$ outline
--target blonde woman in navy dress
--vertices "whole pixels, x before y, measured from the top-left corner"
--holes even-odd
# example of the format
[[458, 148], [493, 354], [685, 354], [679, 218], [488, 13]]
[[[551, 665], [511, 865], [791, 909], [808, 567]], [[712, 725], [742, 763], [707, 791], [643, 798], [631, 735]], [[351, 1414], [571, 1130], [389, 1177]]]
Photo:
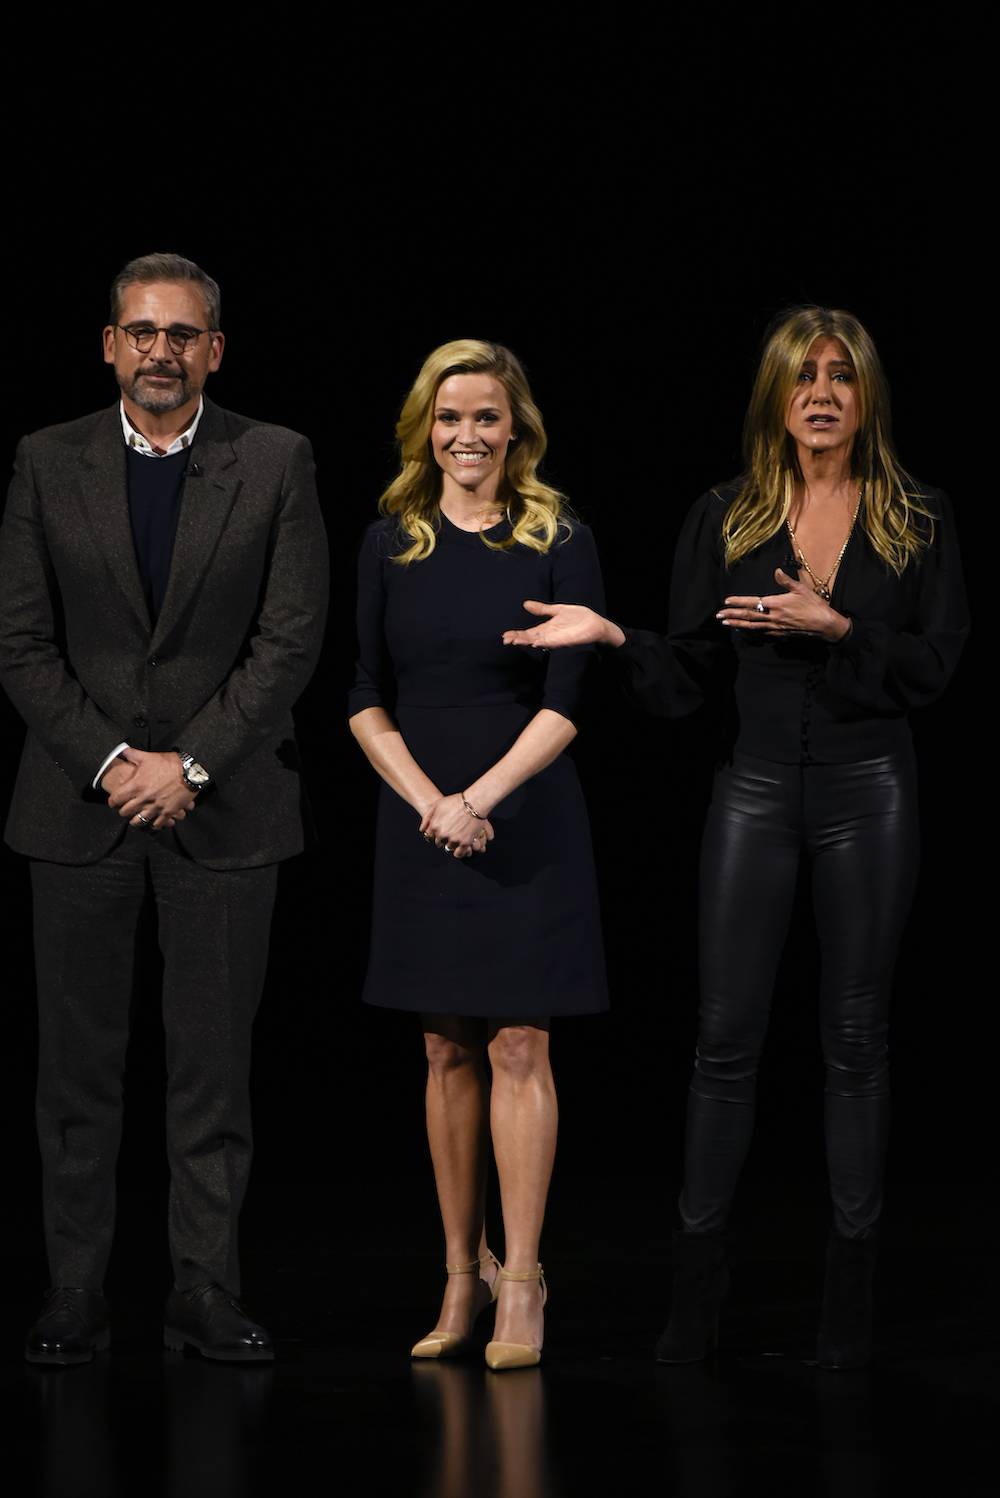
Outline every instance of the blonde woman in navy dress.
[[[382, 515], [366, 532], [359, 559], [359, 661], [350, 706], [352, 732], [382, 781], [377, 826], [371, 955], [364, 996], [368, 1003], [421, 1013], [428, 1066], [426, 1118], [445, 1239], [447, 1279], [438, 1321], [413, 1350], [414, 1357], [448, 1357], [470, 1351], [474, 1319], [496, 1300], [494, 1339], [486, 1346], [486, 1363], [498, 1370], [540, 1361], [545, 1293], [538, 1248], [556, 1141], [557, 1103], [549, 1059], [549, 1019], [607, 1008], [596, 884], [586, 810], [574, 766], [567, 756], [590, 650], [511, 652], [500, 637], [525, 598], [552, 597], [603, 607], [600, 571], [590, 531], [567, 514], [563, 498], [536, 474], [547, 438], [519, 361], [503, 346], [461, 339], [431, 352], [406, 399], [397, 427], [402, 469], [379, 501]], [[504, 1267], [487, 1248], [484, 1217], [490, 1141], [499, 1176], [505, 1244]]]

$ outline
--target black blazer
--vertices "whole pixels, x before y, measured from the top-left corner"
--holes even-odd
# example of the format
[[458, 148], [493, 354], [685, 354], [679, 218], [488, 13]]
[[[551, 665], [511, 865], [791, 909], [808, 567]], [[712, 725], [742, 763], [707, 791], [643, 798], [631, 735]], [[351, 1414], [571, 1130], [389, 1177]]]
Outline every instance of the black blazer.
[[188, 465], [167, 593], [154, 628], [147, 612], [129, 524], [125, 449], [117, 406], [28, 436], [20, 442], [0, 540], [0, 681], [29, 728], [6, 829], [6, 840], [17, 852], [52, 861], [85, 865], [104, 856], [124, 834], [124, 824], [90, 785], [103, 759], [122, 739], [142, 749], [184, 748], [209, 769], [215, 782], [176, 830], [183, 847], [198, 862], [217, 869], [249, 867], [288, 858], [303, 846], [300, 793], [291, 709], [315, 667], [321, 644], [327, 598], [327, 551], [308, 440], [290, 430], [249, 420], [206, 401]]

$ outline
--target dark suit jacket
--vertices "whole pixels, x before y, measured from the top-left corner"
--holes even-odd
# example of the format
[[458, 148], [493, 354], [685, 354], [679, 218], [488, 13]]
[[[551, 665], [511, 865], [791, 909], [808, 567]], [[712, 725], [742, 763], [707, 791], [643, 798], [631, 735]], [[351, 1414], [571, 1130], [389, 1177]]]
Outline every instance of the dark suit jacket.
[[29, 727], [5, 835], [11, 847], [32, 857], [80, 865], [101, 859], [123, 835], [124, 825], [90, 784], [105, 756], [123, 739], [137, 748], [163, 750], [179, 745], [209, 768], [215, 783], [176, 832], [186, 851], [198, 862], [217, 869], [249, 867], [287, 858], [303, 846], [300, 793], [291, 709], [317, 664], [327, 599], [327, 551], [309, 442], [290, 430], [249, 420], [206, 401], [187, 472], [167, 592], [155, 627], [151, 625], [138, 572], [128, 514], [125, 449], [117, 407], [26, 436], [19, 445], [0, 541], [0, 681]]

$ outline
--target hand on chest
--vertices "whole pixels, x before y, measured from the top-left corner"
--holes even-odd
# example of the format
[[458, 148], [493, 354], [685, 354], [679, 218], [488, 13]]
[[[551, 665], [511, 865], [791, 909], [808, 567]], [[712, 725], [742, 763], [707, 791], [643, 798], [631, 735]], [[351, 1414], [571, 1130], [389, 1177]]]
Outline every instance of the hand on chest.
[[[823, 551], [823, 536], [818, 534], [815, 561], [807, 543], [801, 547], [821, 582], [833, 571], [829, 584], [832, 607], [860, 618], [884, 620], [898, 627], [904, 624], [912, 612], [917, 581], [915, 568], [908, 569], [902, 578], [897, 577], [876, 552], [861, 529], [856, 526], [845, 547], [842, 531], [837, 549], [844, 548], [838, 563], [836, 552]], [[793, 549], [792, 539], [785, 527], [771, 539], [738, 563], [724, 581], [724, 592], [764, 596], [782, 591], [774, 576], [777, 568], [815, 587], [816, 583]], [[826, 571], [822, 570], [824, 562], [829, 562]], [[795, 530], [796, 541], [801, 534]]]

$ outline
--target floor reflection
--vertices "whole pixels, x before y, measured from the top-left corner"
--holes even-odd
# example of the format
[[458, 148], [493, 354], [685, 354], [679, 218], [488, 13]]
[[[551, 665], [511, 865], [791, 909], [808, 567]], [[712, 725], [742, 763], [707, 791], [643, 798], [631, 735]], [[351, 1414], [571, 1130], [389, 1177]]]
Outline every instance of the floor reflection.
[[329, 1485], [348, 1474], [365, 1474], [351, 1490], [375, 1498], [567, 1498], [594, 1493], [711, 1498], [758, 1492], [852, 1498], [936, 1488], [970, 1497], [984, 1491], [973, 1478], [993, 1430], [985, 1401], [948, 1392], [950, 1381], [984, 1384], [978, 1365], [935, 1359], [841, 1375], [826, 1373], [796, 1358], [746, 1354], [683, 1368], [651, 1367], [648, 1357], [622, 1356], [582, 1360], [556, 1355], [544, 1367], [495, 1376], [480, 1364], [410, 1364], [396, 1352], [339, 1350], [325, 1346], [288, 1351], [275, 1366], [246, 1368], [159, 1355], [155, 1347], [126, 1349], [74, 1370], [14, 1369], [0, 1391], [9, 1429], [7, 1471], [23, 1469], [28, 1479], [15, 1491], [47, 1498], [233, 1498], [311, 1493], [324, 1472]]
[[714, 1364], [697, 1364], [674, 1367], [660, 1366], [655, 1369], [656, 1408], [659, 1419], [665, 1472], [672, 1480], [667, 1490], [678, 1498], [712, 1498], [716, 1495], [738, 1491], [736, 1465], [740, 1454], [730, 1450], [730, 1389]]
[[876, 1427], [872, 1375], [867, 1370], [832, 1375], [817, 1369], [815, 1391], [818, 1413], [818, 1433], [824, 1498], [877, 1498], [881, 1491], [879, 1458], [875, 1436]]
[[30, 1407], [36, 1415], [40, 1439], [35, 1443], [34, 1490], [42, 1498], [116, 1498], [124, 1491], [119, 1483], [112, 1437], [110, 1359], [104, 1354], [85, 1366], [63, 1370], [26, 1366], [24, 1372]]
[[563, 1490], [556, 1483], [550, 1462], [545, 1429], [545, 1391], [542, 1371], [537, 1368], [496, 1375], [481, 1367], [417, 1362], [411, 1370], [420, 1417], [434, 1432], [426, 1443], [432, 1455], [420, 1498], [535, 1498], [561, 1498]]
[[[133, 1498], [141, 1491], [144, 1498], [245, 1498], [255, 1490], [254, 1455], [266, 1418], [274, 1378], [272, 1367], [244, 1368], [167, 1355], [159, 1368], [101, 1355], [88, 1365], [69, 1369], [25, 1368], [24, 1378], [37, 1429], [32, 1492], [40, 1498]], [[136, 1486], [136, 1470], [143, 1473], [141, 1489]]]
[[168, 1498], [242, 1498], [253, 1489], [253, 1457], [256, 1439], [265, 1421], [274, 1383], [274, 1365], [242, 1366], [168, 1354], [164, 1359], [165, 1437], [163, 1493]]
[[763, 1481], [777, 1451], [781, 1451], [781, 1477], [791, 1490], [815, 1493], [822, 1498], [876, 1498], [881, 1491], [872, 1380], [868, 1372], [831, 1374], [791, 1359], [760, 1359], [740, 1364], [714, 1363], [656, 1370], [657, 1407], [670, 1492], [680, 1498], [707, 1498], [752, 1490]]

